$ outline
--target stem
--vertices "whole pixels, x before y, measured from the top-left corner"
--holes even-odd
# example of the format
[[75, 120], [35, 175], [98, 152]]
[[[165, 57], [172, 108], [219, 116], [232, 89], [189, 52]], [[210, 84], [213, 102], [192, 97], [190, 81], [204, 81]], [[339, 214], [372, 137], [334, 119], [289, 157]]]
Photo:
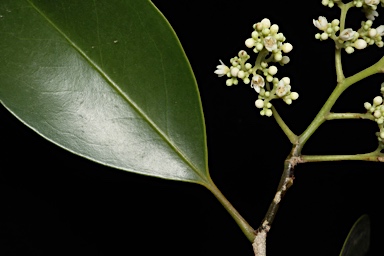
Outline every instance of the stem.
[[319, 112], [315, 118], [305, 131], [299, 136], [299, 144], [303, 147], [306, 142], [315, 131], [326, 119], [330, 115], [329, 113], [332, 107], [341, 94], [345, 90], [355, 83], [367, 77], [377, 73], [384, 72], [384, 56], [378, 62], [352, 76], [347, 78], [340, 82], [338, 84], [328, 99]]
[[347, 119], [366, 119], [370, 120], [375, 121], [374, 115], [373, 117], [372, 114], [365, 113], [367, 114], [357, 113], [330, 113], [324, 118], [327, 120]]
[[285, 123], [282, 119], [280, 115], [278, 113], [276, 109], [272, 106], [273, 115], [276, 121], [288, 138], [292, 144], [296, 144], [298, 139], [298, 136], [292, 132], [288, 126]]
[[312, 122], [302, 134], [300, 135], [299, 140], [300, 145], [304, 146], [304, 145], [310, 137], [321, 124], [326, 120], [326, 116], [328, 115], [330, 110], [345, 88], [339, 84], [334, 90], [326, 102], [318, 113], [315, 118]]
[[341, 1], [338, 5], [341, 10], [340, 19], [340, 31], [343, 31], [345, 28], [345, 22], [347, 13], [349, 9], [349, 8], [353, 7], [353, 2], [350, 2], [346, 4], [343, 4]]
[[337, 82], [340, 83], [345, 79], [345, 77], [343, 73], [343, 71], [341, 59], [341, 49], [336, 49], [335, 52], [335, 63], [337, 79]]
[[205, 185], [214, 195], [229, 213], [243, 232], [250, 242], [253, 242], [255, 238], [255, 231], [248, 223], [239, 213], [233, 206], [225, 197], [212, 181], [209, 182], [209, 185]]
[[257, 57], [255, 62], [255, 66], [254, 66], [255, 68], [254, 75], [255, 73], [259, 68], [260, 70], [261, 64], [261, 63], [268, 54], [269, 52], [265, 49], [264, 49], [260, 51]]
[[280, 202], [287, 191], [293, 183], [294, 178], [294, 174], [293, 172], [294, 166], [298, 163], [297, 160], [301, 150], [301, 147], [298, 145], [294, 145], [290, 153], [286, 159], [284, 165], [284, 170], [282, 175], [274, 198], [270, 205], [261, 225], [258, 230], [258, 232], [264, 231], [268, 232], [273, 222], [278, 210]]
[[310, 162], [333, 161], [356, 160], [362, 161], [383, 162], [384, 162], [384, 153], [380, 153], [380, 152], [375, 151], [373, 152], [364, 154], [348, 155], [302, 155], [300, 158], [303, 163]]
[[[341, 59], [341, 49], [337, 47], [336, 46], [335, 55], [335, 64], [336, 68], [337, 82], [340, 83], [344, 80], [345, 77], [344, 77]], [[343, 4], [341, 1], [338, 5], [341, 10], [340, 19], [340, 31], [343, 31], [345, 28], [345, 22], [347, 13], [350, 7], [351, 8], [353, 6], [351, 2], [347, 4]], [[337, 44], [339, 43], [335, 42], [337, 46]]]
[[357, 73], [356, 74], [345, 79], [345, 84], [346, 88], [347, 88], [353, 84], [367, 77], [377, 73], [383, 73], [384, 71], [384, 58], [383, 56], [380, 60], [371, 66]]

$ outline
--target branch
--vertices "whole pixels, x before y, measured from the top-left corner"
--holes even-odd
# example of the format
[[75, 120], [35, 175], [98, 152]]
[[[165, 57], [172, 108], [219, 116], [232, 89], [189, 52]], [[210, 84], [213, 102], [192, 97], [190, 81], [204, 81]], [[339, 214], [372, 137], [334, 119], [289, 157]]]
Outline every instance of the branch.
[[330, 113], [324, 117], [326, 118], [324, 119], [329, 120], [346, 119], [365, 119], [373, 121], [375, 121], [375, 119], [373, 115], [371, 114], [365, 113], [367, 114], [357, 113]]
[[303, 155], [299, 158], [303, 163], [310, 162], [334, 161], [354, 160], [363, 161], [380, 162], [384, 162], [384, 153], [380, 153], [380, 152], [375, 151], [370, 153], [365, 154], [347, 155]]
[[296, 144], [298, 139], [298, 136], [291, 131], [290, 129], [282, 119], [280, 115], [278, 113], [276, 109], [272, 106], [273, 115], [276, 121], [288, 138], [292, 144]]

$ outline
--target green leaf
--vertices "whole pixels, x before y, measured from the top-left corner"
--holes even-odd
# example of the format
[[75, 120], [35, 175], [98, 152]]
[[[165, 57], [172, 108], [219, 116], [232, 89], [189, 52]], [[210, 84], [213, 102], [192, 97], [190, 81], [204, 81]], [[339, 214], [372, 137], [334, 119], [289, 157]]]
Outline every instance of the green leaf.
[[362, 256], [366, 255], [369, 250], [370, 244], [370, 220], [368, 215], [362, 215], [354, 224], [349, 233], [344, 243], [343, 247], [341, 251], [340, 256]]
[[162, 178], [208, 184], [209, 180], [204, 120], [197, 85], [189, 63], [173, 30], [163, 16], [149, 0], [1, 0], [0, 8], [0, 102], [25, 124], [47, 139], [69, 151], [105, 165], [128, 171]]

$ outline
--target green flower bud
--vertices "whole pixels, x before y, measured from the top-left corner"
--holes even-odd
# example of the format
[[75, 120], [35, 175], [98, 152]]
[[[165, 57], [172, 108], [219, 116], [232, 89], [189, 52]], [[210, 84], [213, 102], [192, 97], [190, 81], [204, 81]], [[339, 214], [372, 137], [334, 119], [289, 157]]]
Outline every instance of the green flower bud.
[[376, 106], [381, 104], [383, 102], [383, 98], [380, 96], [376, 96], [373, 101], [374, 105], [376, 105]]

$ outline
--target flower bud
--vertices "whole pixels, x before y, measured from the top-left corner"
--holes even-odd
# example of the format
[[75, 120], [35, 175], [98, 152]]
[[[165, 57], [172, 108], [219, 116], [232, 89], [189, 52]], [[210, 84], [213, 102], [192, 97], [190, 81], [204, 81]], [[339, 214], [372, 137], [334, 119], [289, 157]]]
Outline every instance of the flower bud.
[[281, 60], [281, 63], [284, 64], [288, 64], [290, 62], [290, 58], [287, 56], [283, 56]]
[[276, 66], [270, 66], [268, 69], [268, 73], [273, 76], [274, 75], [276, 74], [278, 70]]
[[279, 26], [275, 24], [274, 24], [270, 27], [270, 31], [272, 34], [276, 34], [278, 32], [279, 28]]
[[321, 40], [327, 40], [328, 38], [328, 34], [324, 32], [324, 34], [323, 32], [320, 36]]
[[354, 48], [349, 46], [344, 50], [349, 54], [350, 54], [354, 52]]
[[297, 100], [299, 96], [300, 95], [296, 92], [292, 92], [290, 95], [290, 98], [293, 100]]
[[259, 99], [255, 101], [255, 106], [258, 108], [263, 108], [264, 106], [264, 101], [260, 99]]
[[285, 53], [289, 53], [293, 48], [293, 47], [290, 43], [286, 43], [282, 45], [281, 50]]
[[271, 109], [267, 109], [265, 112], [265, 115], [269, 117], [273, 115], [271, 114], [273, 114]]
[[230, 72], [233, 77], [236, 77], [239, 71], [239, 69], [235, 67], [236, 68], [232, 68]]
[[265, 18], [259, 23], [261, 23], [263, 28], [270, 28], [271, 24], [270, 20], [266, 18]]
[[355, 48], [360, 50], [365, 48], [367, 47], [367, 43], [366, 41], [362, 39], [359, 39], [355, 41], [353, 45], [354, 45]]
[[368, 33], [369, 36], [371, 37], [375, 37], [377, 34], [377, 30], [373, 28], [374, 29], [371, 28]]
[[374, 105], [377, 105], [375, 106], [382, 104], [383, 100], [384, 99], [380, 96], [376, 96], [373, 101]]
[[248, 48], [252, 48], [255, 44], [255, 43], [254, 39], [250, 38], [245, 41], [245, 44]]

